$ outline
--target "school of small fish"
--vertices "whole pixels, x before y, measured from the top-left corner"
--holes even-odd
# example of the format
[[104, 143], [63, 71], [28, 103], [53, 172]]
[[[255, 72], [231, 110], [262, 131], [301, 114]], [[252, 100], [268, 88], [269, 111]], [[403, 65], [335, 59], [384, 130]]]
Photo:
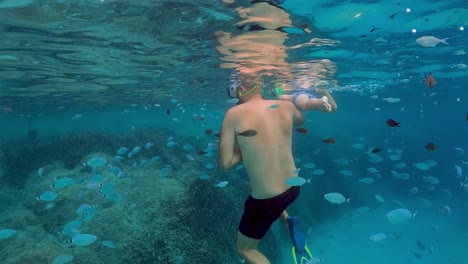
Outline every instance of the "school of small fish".
[[[70, 174], [59, 177], [49, 177], [54, 173], [45, 167], [41, 167], [36, 171], [39, 178], [50, 182], [49, 189], [38, 193], [37, 202], [43, 204], [45, 210], [51, 210], [57, 202], [61, 201], [63, 192], [70, 188], [79, 189], [75, 197], [76, 201], [85, 200], [87, 196], [97, 195], [102, 197], [102, 202], [109, 201], [116, 203], [120, 202], [125, 198], [120, 192], [118, 186], [114, 181], [130, 175], [132, 168], [155, 166], [160, 167], [159, 177], [167, 177], [171, 170], [170, 164], [161, 164], [161, 157], [154, 155], [157, 151], [153, 143], [149, 142], [142, 146], [122, 147], [117, 149], [115, 158], [108, 158], [109, 154], [105, 155], [94, 155], [83, 160], [81, 166], [87, 174], [79, 175]], [[100, 211], [100, 205], [83, 203], [76, 210], [76, 217], [63, 224], [62, 229], [56, 232], [62, 236], [67, 238], [69, 245], [86, 248], [100, 239], [100, 244], [110, 249], [115, 249], [119, 246], [111, 240], [99, 238], [95, 233], [81, 233], [81, 229], [85, 229], [89, 232], [89, 228], [86, 228]], [[10, 239], [21, 231], [5, 228], [0, 231], [0, 240]], [[53, 262], [58, 264], [69, 263], [75, 258], [71, 255], [64, 254], [56, 256]], [[215, 143], [209, 143], [207, 147], [203, 149], [205, 160], [214, 155], [213, 152], [217, 150]], [[168, 137], [166, 147], [171, 149], [177, 145], [174, 137]], [[181, 149], [189, 155], [196, 148], [186, 143]], [[216, 167], [212, 162], [206, 162], [204, 166], [208, 171]], [[222, 189], [228, 185], [228, 181], [222, 181], [214, 185]], [[243, 136], [251, 137], [257, 134], [248, 130]], [[209, 180], [209, 175], [205, 173], [198, 178], [202, 180]], [[188, 161], [196, 162], [193, 156]], [[126, 171], [121, 167], [127, 167]]]

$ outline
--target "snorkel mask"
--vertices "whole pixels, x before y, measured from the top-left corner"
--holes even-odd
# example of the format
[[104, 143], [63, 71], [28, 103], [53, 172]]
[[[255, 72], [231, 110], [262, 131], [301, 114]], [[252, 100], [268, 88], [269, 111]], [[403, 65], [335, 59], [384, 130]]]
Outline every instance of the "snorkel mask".
[[239, 88], [241, 84], [241, 82], [239, 81], [233, 81], [229, 87], [227, 87], [227, 95], [231, 98], [237, 98], [237, 91]]

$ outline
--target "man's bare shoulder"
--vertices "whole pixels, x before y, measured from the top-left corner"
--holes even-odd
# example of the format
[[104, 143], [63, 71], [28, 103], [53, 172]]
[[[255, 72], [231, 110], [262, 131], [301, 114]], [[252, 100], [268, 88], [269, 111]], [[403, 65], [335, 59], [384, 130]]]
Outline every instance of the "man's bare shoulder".
[[242, 107], [240, 106], [242, 105], [237, 105], [235, 106], [234, 106], [227, 110], [225, 114], [224, 119], [232, 119], [236, 116], [239, 115], [239, 111], [240, 112]]
[[231, 116], [231, 117], [235, 116], [240, 115], [245, 112], [250, 112], [254, 111], [255, 112], [259, 111], [262, 107], [276, 109], [274, 108], [278, 108], [282, 111], [293, 112], [296, 108], [295, 106], [292, 102], [284, 100], [261, 100], [263, 101], [254, 102], [250, 102], [237, 105], [231, 108], [226, 112], [226, 116]]

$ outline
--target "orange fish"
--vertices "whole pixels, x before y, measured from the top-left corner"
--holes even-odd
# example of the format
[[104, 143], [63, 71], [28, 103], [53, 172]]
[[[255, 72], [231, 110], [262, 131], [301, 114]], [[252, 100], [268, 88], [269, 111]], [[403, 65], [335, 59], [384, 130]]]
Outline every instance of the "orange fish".
[[334, 144], [336, 143], [336, 139], [334, 138], [328, 138], [321, 141], [327, 144]]
[[309, 131], [305, 128], [296, 128], [295, 130], [300, 133], [303, 134], [307, 134], [308, 132]]
[[429, 143], [425, 146], [426, 150], [432, 152], [436, 150], [436, 148], [435, 144], [431, 142], [432, 143]]
[[432, 73], [431, 73], [427, 75], [426, 76], [424, 81], [427, 86], [432, 89], [436, 84], [437, 83]]

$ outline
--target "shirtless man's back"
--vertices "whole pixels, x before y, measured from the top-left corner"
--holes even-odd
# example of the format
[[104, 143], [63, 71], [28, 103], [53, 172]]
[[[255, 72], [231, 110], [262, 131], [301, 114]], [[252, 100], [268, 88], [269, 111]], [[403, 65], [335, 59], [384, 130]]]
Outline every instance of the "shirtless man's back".
[[291, 149], [293, 125], [303, 124], [304, 119], [302, 115], [291, 102], [279, 100], [263, 100], [262, 91], [257, 85], [253, 86], [249, 83], [238, 88], [237, 95], [241, 103], [227, 111], [223, 121], [219, 150], [219, 165], [226, 171], [242, 161], [247, 172], [250, 184], [252, 195], [248, 197], [244, 205], [244, 213], [241, 219], [237, 239], [237, 252], [249, 263], [270, 263], [266, 257], [257, 250], [258, 243], [268, 231], [273, 222], [281, 216], [282, 221], [286, 221], [287, 215], [285, 209], [299, 196], [299, 187], [289, 187], [285, 182], [287, 178], [294, 176], [295, 166]]
[[273, 197], [282, 193], [291, 186], [285, 185], [285, 180], [293, 175], [293, 173], [296, 169], [293, 159], [291, 147], [293, 124], [293, 114], [297, 111], [293, 104], [289, 102], [278, 100], [251, 99], [247, 102], [232, 108], [226, 113], [226, 120], [229, 124], [223, 123], [222, 136], [230, 132], [224, 130], [229, 128], [231, 134], [240, 133], [247, 130], [255, 130], [258, 134], [252, 137], [247, 137], [240, 135], [236, 135], [236, 141], [242, 153], [242, 160], [249, 178], [252, 196], [257, 199], [264, 199]]

